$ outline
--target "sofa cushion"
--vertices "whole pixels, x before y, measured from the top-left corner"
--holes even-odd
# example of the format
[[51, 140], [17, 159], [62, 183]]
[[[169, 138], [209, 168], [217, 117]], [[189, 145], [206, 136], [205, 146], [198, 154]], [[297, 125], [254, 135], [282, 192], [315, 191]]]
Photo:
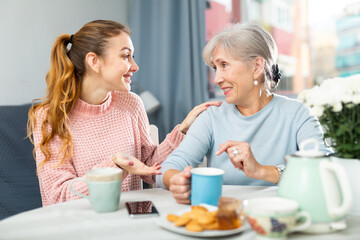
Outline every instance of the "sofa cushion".
[[4, 218], [15, 214], [42, 206], [38, 180], [36, 173], [36, 165], [32, 154], [33, 146], [28, 138], [26, 138], [26, 128], [28, 116], [28, 111], [31, 105], [30, 103], [25, 105], [15, 106], [0, 106], [0, 220]]

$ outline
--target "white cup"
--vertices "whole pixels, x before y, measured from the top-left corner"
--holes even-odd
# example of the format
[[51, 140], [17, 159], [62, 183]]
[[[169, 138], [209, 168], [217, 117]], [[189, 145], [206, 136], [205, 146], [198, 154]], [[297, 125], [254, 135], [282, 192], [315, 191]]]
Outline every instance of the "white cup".
[[[257, 198], [244, 201], [244, 210], [248, 221], [253, 229], [256, 233], [258, 239], [274, 239], [272, 240], [286, 239], [286, 235], [292, 232], [305, 230], [310, 226], [311, 222], [310, 214], [304, 211], [299, 211], [299, 205], [296, 201], [289, 199], [277, 197], [268, 197], [266, 198]], [[298, 223], [299, 219], [305, 220], [304, 222]]]

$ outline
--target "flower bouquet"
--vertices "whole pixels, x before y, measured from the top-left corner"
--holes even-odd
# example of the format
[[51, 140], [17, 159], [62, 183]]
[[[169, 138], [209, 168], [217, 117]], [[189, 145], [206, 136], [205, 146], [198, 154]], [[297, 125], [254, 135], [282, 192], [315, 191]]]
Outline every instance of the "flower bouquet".
[[328, 144], [333, 148], [335, 156], [343, 158], [356, 159], [360, 159], [360, 75], [355, 75], [345, 78], [335, 78], [325, 80], [320, 86], [316, 86], [309, 90], [305, 90], [299, 94], [298, 99], [304, 103], [310, 110], [310, 114], [318, 118], [324, 130], [324, 139], [328, 140]]

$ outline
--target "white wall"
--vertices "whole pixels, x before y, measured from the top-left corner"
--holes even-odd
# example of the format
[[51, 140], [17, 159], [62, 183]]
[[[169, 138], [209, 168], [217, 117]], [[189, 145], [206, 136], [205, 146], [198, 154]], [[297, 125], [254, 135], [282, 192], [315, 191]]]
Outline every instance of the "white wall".
[[46, 89], [45, 77], [49, 68], [51, 47], [57, 36], [66, 33], [70, 34], [74, 33], [86, 23], [96, 19], [110, 19], [124, 24], [128, 24], [128, 12], [129, 0], [0, 0], [0, 105], [14, 105], [28, 103], [34, 99], [43, 97]]

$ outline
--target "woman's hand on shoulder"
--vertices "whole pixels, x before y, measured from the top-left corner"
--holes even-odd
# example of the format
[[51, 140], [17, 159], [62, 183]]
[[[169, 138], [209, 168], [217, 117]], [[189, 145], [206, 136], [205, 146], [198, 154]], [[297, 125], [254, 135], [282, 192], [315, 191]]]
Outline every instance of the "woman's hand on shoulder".
[[136, 175], [148, 175], [146, 176], [153, 175], [159, 175], [163, 174], [158, 170], [162, 167], [157, 163], [150, 167], [146, 165], [142, 162], [136, 158], [125, 153], [121, 152], [115, 154], [114, 154], [113, 154], [111, 158], [114, 163], [121, 168], [129, 173]]
[[210, 102], [206, 102], [197, 106], [196, 106], [191, 110], [187, 116], [180, 125], [179, 128], [180, 131], [184, 134], [186, 134], [191, 125], [199, 115], [201, 113], [211, 106], [219, 106], [223, 103], [222, 102], [214, 101]]

